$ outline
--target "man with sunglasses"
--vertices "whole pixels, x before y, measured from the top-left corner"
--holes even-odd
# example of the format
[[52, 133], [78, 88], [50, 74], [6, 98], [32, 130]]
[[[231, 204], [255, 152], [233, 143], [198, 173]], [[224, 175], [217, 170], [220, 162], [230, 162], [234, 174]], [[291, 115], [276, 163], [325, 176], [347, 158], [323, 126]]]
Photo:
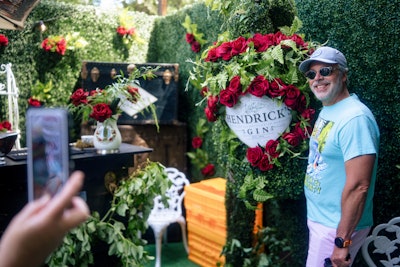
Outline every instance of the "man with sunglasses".
[[323, 106], [314, 127], [310, 140], [310, 149], [304, 187], [307, 205], [307, 220], [309, 231], [309, 244], [307, 262], [306, 267], [322, 267], [326, 258], [330, 258], [333, 267], [351, 266], [352, 262], [358, 251], [373, 225], [372, 208], [377, 166], [379, 139], [379, 129], [372, 113], [359, 99], [355, 94], [350, 94], [348, 90], [348, 71], [346, 57], [339, 51], [330, 47], [320, 47], [306, 60], [301, 63], [299, 69], [306, 75], [311, 90], [317, 99], [321, 101]]

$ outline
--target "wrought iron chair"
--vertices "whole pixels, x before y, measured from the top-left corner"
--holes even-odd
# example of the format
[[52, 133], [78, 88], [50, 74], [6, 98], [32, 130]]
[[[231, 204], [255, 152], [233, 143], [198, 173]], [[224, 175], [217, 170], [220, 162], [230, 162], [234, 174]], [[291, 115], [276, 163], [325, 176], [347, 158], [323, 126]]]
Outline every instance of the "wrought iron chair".
[[369, 267], [377, 267], [381, 266], [390, 267], [396, 267], [400, 266], [400, 217], [395, 217], [387, 223], [381, 224], [376, 226], [373, 230], [371, 235], [367, 237], [367, 238], [362, 246], [362, 255]]
[[189, 252], [187, 241], [186, 226], [186, 221], [182, 213], [182, 202], [185, 194], [184, 190], [184, 186], [189, 185], [189, 181], [186, 177], [185, 174], [174, 168], [169, 167], [164, 169], [168, 175], [168, 177], [172, 182], [171, 187], [167, 190], [166, 194], [168, 197], [168, 204], [167, 208], [161, 201], [161, 196], [154, 197], [154, 206], [148, 218], [147, 222], [152, 229], [154, 233], [156, 244], [156, 260], [155, 267], [161, 267], [161, 250], [163, 235], [166, 242], [166, 231], [168, 226], [173, 223], [178, 223], [181, 228], [183, 245], [187, 253]]

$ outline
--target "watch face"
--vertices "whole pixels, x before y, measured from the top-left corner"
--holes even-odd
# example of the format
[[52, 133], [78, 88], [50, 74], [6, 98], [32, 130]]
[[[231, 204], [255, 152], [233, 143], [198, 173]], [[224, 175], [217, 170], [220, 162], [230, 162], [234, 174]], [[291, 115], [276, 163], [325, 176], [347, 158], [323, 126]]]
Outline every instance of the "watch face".
[[334, 240], [336, 246], [340, 248], [344, 248], [343, 247], [344, 240], [342, 238], [338, 237]]

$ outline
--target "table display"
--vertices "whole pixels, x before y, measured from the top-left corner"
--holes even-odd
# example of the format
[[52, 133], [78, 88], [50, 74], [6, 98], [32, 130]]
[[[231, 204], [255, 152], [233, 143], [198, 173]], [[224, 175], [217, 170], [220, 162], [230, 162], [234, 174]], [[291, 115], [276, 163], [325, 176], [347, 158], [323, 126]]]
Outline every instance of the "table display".
[[[101, 214], [109, 208], [112, 197], [108, 189], [110, 185], [109, 177], [115, 175], [118, 177], [127, 176], [130, 167], [134, 166], [134, 155], [144, 153], [149, 153], [154, 149], [122, 143], [118, 153], [105, 155], [97, 154], [94, 148], [83, 149], [83, 150], [71, 148], [71, 169], [76, 170], [82, 170], [85, 174], [85, 182], [82, 191], [82, 195], [86, 200], [91, 211], [97, 211]], [[22, 149], [17, 151], [11, 151], [5, 159], [6, 164], [0, 167], [0, 236], [12, 218], [27, 202], [27, 173], [26, 150]]]

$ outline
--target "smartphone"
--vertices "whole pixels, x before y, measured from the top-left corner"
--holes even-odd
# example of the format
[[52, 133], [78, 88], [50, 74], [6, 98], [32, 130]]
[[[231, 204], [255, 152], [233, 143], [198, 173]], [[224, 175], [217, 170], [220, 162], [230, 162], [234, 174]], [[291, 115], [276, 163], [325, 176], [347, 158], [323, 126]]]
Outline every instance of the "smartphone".
[[44, 194], [49, 194], [53, 196], [60, 191], [62, 187], [68, 179], [70, 173], [69, 164], [69, 123], [68, 110], [61, 108], [30, 108], [27, 113], [26, 120], [27, 167], [28, 179], [28, 200], [32, 201], [40, 197]]

